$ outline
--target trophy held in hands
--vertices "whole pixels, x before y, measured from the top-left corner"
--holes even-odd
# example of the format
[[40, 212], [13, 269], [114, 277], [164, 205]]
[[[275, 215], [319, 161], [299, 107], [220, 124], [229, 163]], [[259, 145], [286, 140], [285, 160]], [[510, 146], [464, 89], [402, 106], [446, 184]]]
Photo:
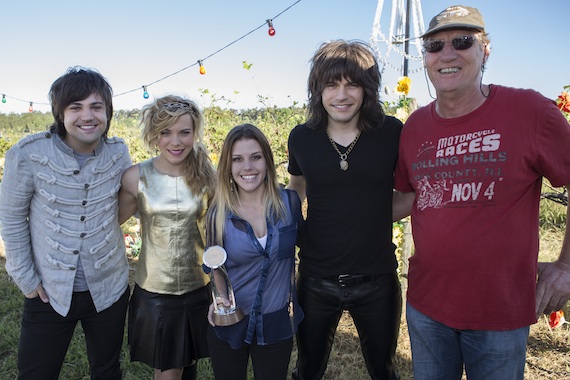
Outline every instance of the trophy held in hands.
[[214, 300], [214, 314], [213, 319], [216, 326], [228, 326], [236, 323], [243, 319], [243, 312], [236, 304], [233, 289], [226, 270], [223, 265], [227, 259], [227, 253], [223, 247], [215, 245], [209, 248], [203, 253], [203, 261], [205, 265], [211, 269], [210, 274], [213, 302]]

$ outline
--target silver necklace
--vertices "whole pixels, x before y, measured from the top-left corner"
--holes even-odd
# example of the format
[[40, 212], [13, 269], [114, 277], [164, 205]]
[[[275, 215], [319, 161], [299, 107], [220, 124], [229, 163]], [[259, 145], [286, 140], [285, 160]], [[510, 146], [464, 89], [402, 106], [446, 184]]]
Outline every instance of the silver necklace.
[[355, 138], [351, 143], [345, 153], [341, 153], [338, 148], [336, 144], [330, 135], [328, 130], [326, 130], [327, 135], [331, 144], [334, 149], [338, 154], [340, 158], [339, 164], [341, 170], [345, 171], [348, 169], [349, 165], [347, 159], [349, 154], [352, 150], [357, 142], [359, 138], [361, 131], [359, 130]]

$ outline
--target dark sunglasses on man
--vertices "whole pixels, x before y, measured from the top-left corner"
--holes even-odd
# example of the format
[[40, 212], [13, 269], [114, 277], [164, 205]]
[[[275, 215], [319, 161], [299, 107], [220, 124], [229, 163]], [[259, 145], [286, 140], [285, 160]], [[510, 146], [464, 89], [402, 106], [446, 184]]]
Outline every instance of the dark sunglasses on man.
[[424, 42], [424, 50], [430, 53], [435, 53], [440, 51], [443, 49], [446, 42], [450, 42], [454, 49], [459, 50], [464, 50], [468, 49], [473, 45], [475, 38], [472, 36], [464, 35], [466, 36], [462, 36], [454, 38], [450, 41], [443, 40], [443, 39], [439, 40], [429, 39]]

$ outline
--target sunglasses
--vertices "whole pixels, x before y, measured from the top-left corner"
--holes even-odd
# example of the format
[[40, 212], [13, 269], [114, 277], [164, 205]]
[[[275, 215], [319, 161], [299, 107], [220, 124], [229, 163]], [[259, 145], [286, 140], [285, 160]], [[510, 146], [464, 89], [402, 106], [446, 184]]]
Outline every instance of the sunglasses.
[[[470, 48], [473, 44], [476, 39], [472, 36], [462, 36], [454, 38], [450, 41], [454, 49], [459, 50], [465, 50]], [[441, 51], [444, 47], [444, 46], [447, 41], [443, 40], [427, 40], [424, 44], [424, 48], [427, 52], [431, 53], [435, 53]]]

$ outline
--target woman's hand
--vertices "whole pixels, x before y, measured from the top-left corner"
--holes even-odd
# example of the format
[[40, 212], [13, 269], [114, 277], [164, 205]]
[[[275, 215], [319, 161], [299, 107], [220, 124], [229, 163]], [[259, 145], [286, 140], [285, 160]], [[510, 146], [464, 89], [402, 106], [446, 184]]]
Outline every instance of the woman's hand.
[[207, 318], [210, 325], [215, 327], [215, 324], [213, 320], [214, 308], [214, 303], [212, 302], [209, 307]]
[[[231, 305], [230, 301], [229, 301], [227, 296], [223, 295], [219, 297], [218, 298], [217, 296], [215, 301], [218, 307], [218, 309], [225, 309], [230, 307]], [[212, 302], [209, 307], [208, 314], [208, 321], [211, 325], [215, 327], [214, 318], [213, 320], [215, 307], [214, 302]]]

